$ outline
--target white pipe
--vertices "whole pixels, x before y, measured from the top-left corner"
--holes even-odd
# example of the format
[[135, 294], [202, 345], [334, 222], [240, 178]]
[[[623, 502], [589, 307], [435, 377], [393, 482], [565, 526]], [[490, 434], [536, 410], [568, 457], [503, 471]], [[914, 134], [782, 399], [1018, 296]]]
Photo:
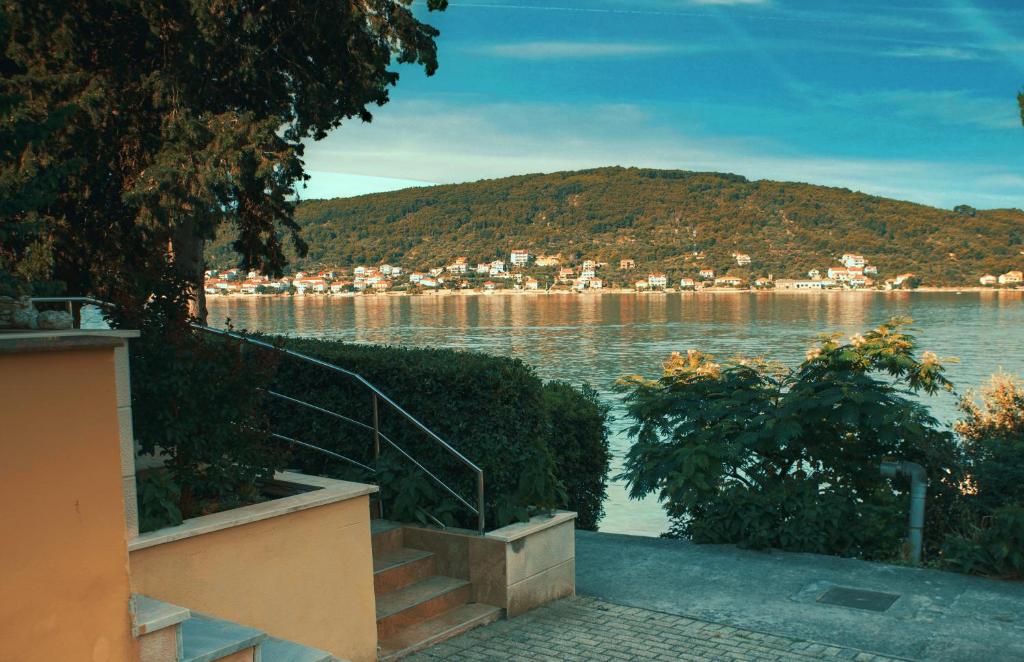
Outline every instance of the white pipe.
[[910, 561], [916, 564], [920, 563], [922, 554], [926, 491], [927, 487], [927, 474], [921, 465], [907, 461], [882, 461], [881, 466], [881, 475], [891, 477], [901, 474], [908, 476], [911, 480], [911, 502], [910, 506], [908, 539], [910, 547]]

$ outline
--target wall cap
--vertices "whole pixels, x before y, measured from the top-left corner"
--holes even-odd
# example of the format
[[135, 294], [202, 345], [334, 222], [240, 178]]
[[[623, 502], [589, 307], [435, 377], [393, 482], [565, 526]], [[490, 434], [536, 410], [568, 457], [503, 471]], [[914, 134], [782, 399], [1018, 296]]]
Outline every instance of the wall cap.
[[87, 330], [74, 329], [58, 331], [48, 330], [0, 331], [0, 354], [8, 354], [49, 351], [63, 351], [79, 349], [112, 348], [122, 346], [127, 339], [139, 337], [139, 330]]
[[281, 516], [291, 513], [351, 499], [378, 492], [378, 486], [288, 472], [277, 472], [274, 480], [314, 489], [305, 492], [239, 508], [189, 519], [179, 525], [141, 534], [128, 542], [128, 548], [130, 552]]
[[505, 542], [512, 542], [539, 532], [576, 519], [578, 513], [570, 511], [556, 511], [551, 515], [536, 515], [526, 522], [515, 523], [487, 533], [485, 537]]

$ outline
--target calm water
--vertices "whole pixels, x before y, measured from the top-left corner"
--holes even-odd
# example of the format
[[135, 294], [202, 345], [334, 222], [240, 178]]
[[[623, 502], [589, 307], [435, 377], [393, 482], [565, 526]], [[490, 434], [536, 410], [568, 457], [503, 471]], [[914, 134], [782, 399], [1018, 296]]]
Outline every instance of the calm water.
[[[950, 365], [947, 373], [960, 390], [979, 385], [1000, 368], [1024, 375], [1024, 292], [977, 292], [960, 294], [940, 293], [648, 294], [392, 297], [388, 296], [277, 298], [273, 297], [211, 298], [209, 323], [220, 326], [229, 317], [236, 328], [294, 335], [333, 338], [349, 342], [456, 348], [517, 357], [534, 366], [542, 378], [591, 383], [613, 407], [613, 475], [617, 474], [628, 443], [621, 407], [611, 385], [623, 374], [659, 375], [660, 363], [670, 352], [696, 348], [723, 356], [735, 354], [762, 355], [792, 363], [799, 362], [818, 332], [835, 331], [850, 334], [867, 329], [896, 315], [911, 316], [920, 330], [921, 348], [935, 351], [941, 357], [958, 357], [961, 362]], [[612, 483], [601, 530], [656, 535], [667, 528], [666, 519], [655, 500], [629, 501], [622, 484]], [[939, 419], [947, 421], [955, 418], [955, 397], [945, 394], [927, 399]]]

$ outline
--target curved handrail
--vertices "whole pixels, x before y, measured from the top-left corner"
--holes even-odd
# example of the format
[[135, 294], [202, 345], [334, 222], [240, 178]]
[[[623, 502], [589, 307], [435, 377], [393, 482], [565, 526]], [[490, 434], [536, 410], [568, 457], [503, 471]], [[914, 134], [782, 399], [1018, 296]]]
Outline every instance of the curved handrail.
[[218, 329], [197, 323], [190, 323], [193, 328], [256, 345], [266, 349], [282, 353], [296, 359], [304, 361], [345, 375], [357, 381], [386, 403], [466, 465], [478, 473], [483, 471], [479, 467], [391, 399], [375, 386], [359, 374], [305, 354], [256, 339], [243, 334]]
[[[251, 344], [271, 351], [278, 352], [295, 359], [350, 377], [370, 391], [375, 397], [375, 408], [377, 399], [382, 400], [392, 408], [475, 473], [477, 480], [477, 507], [473, 507], [411, 456], [380, 432], [375, 413], [375, 424], [372, 428], [376, 437], [382, 438], [440, 484], [457, 499], [469, 507], [477, 515], [479, 532], [482, 536], [485, 531], [484, 474], [482, 469], [449, 444], [371, 383], [359, 374], [330, 363], [296, 351], [231, 331], [217, 329], [194, 321], [191, 326], [199, 330]], [[328, 410], [321, 410], [331, 414]]]
[[[372, 426], [308, 402], [269, 390], [262, 390], [266, 394], [313, 410], [374, 432], [416, 466], [474, 514], [479, 515], [480, 509], [472, 505], [450, 487], [440, 478], [433, 473], [387, 436]], [[315, 446], [272, 433], [272, 435], [295, 443], [331, 454], [364, 468], [368, 467], [348, 458]]]

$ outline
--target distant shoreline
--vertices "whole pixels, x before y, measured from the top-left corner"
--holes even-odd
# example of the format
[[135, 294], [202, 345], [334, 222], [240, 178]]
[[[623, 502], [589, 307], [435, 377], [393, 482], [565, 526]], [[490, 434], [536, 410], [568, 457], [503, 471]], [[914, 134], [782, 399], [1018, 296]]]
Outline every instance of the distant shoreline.
[[995, 293], [1024, 293], [1024, 288], [995, 288], [979, 286], [957, 287], [933, 287], [923, 286], [911, 290], [895, 289], [891, 290], [869, 289], [761, 289], [707, 288], [699, 290], [680, 290], [672, 287], [665, 290], [639, 291], [629, 288], [604, 288], [597, 290], [576, 291], [572, 290], [530, 290], [502, 289], [483, 291], [474, 289], [460, 290], [440, 290], [412, 293], [403, 291], [294, 294], [275, 293], [257, 294], [207, 294], [207, 301], [226, 299], [280, 299], [284, 298], [303, 299], [320, 299], [370, 297], [439, 297], [462, 296], [597, 296], [606, 294], [654, 296], [672, 294], [695, 296], [708, 294], [715, 295], [735, 295], [744, 294], [798, 296], [887, 294], [892, 295], [915, 293], [976, 293], [980, 292]]

